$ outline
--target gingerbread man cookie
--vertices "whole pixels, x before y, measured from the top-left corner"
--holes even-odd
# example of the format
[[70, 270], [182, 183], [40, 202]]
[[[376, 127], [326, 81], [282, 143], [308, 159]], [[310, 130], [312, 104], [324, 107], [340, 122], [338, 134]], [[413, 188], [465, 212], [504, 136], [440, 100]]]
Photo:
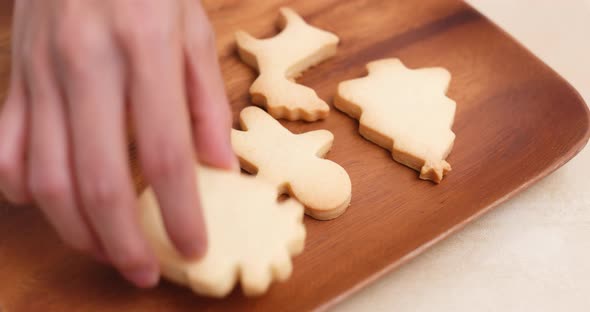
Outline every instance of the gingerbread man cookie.
[[256, 68], [260, 74], [249, 90], [254, 103], [263, 107], [275, 118], [280, 119], [313, 121], [326, 118], [329, 112], [329, 107], [311, 88], [298, 84], [292, 81], [305, 70], [336, 54], [339, 39], [336, 35], [311, 26], [292, 10], [287, 8], [282, 8], [279, 23], [282, 32], [273, 38], [265, 39], [257, 39], [242, 31], [236, 33], [238, 49], [241, 59], [250, 66]]
[[333, 134], [326, 130], [320, 130], [299, 134], [293, 134], [260, 108], [251, 106], [244, 109], [240, 115], [241, 128], [246, 131], [232, 130], [232, 144], [243, 169], [260, 177], [276, 186], [281, 194], [287, 193], [298, 200], [306, 206], [306, 213], [316, 219], [327, 220], [335, 218], [342, 214], [348, 207], [351, 199], [351, 183], [347, 172], [340, 166], [334, 162], [321, 158], [325, 156], [332, 146]]
[[251, 296], [264, 294], [273, 280], [284, 281], [290, 276], [292, 269], [291, 256], [298, 254], [304, 249], [305, 229], [303, 223], [303, 206], [292, 199], [278, 203], [277, 199], [276, 188], [252, 177], [238, 173], [201, 167], [197, 171], [200, 198], [208, 236], [208, 250], [203, 258], [193, 261], [182, 258], [172, 245], [165, 231], [159, 208], [152, 190], [148, 189], [140, 196], [141, 220], [142, 226], [160, 263], [163, 275], [173, 281], [192, 288], [194, 292], [205, 296], [222, 297], [227, 295], [239, 280], [245, 294]]
[[413, 70], [406, 68], [399, 59], [386, 59], [368, 63], [368, 76], [340, 83], [335, 101], [335, 107], [361, 122], [359, 132], [367, 139], [391, 151], [395, 160], [420, 172], [420, 178], [440, 183], [445, 174], [451, 170], [450, 164], [445, 160], [453, 146], [455, 135], [451, 129], [454, 119], [456, 103], [445, 95], [451, 79], [450, 73], [442, 68], [425, 68]]

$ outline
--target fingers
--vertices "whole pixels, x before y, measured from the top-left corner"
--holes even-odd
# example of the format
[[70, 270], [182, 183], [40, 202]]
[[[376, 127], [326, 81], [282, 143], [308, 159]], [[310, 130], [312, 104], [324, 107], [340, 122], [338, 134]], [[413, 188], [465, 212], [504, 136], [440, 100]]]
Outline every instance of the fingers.
[[18, 66], [13, 65], [12, 69], [11, 82], [7, 97], [1, 111], [0, 118], [0, 189], [6, 198], [14, 203], [23, 204], [31, 200], [26, 185], [26, 157], [25, 153], [26, 149], [27, 105], [23, 84]]
[[213, 32], [203, 8], [197, 1], [187, 1], [187, 7], [184, 11], [185, 16], [184, 21], [185, 37], [186, 81], [189, 104], [193, 119], [194, 141], [200, 162], [219, 167], [229, 168], [234, 167], [238, 168], [236, 157], [231, 147], [230, 136], [232, 117], [228, 100], [226, 94], [217, 56]]
[[205, 227], [198, 199], [194, 170], [195, 162], [190, 129], [190, 120], [186, 102], [182, 55], [176, 18], [171, 17], [168, 23], [145, 23], [144, 17], [132, 15], [127, 20], [142, 20], [141, 28], [135, 27], [132, 32], [126, 32], [123, 39], [129, 52], [128, 59], [131, 68], [130, 81], [131, 110], [138, 146], [139, 158], [143, 173], [154, 190], [160, 206], [165, 226], [171, 240], [179, 251], [187, 257], [197, 257], [205, 253], [206, 241]]
[[63, 240], [78, 251], [94, 255], [101, 254], [100, 247], [81, 212], [78, 208], [74, 195], [75, 191], [70, 163], [68, 141], [62, 101], [53, 75], [50, 69], [50, 60], [48, 48], [43, 47], [37, 50], [28, 61], [27, 70], [27, 76], [30, 104], [30, 124], [29, 139], [28, 180], [29, 188], [36, 202]]
[[81, 203], [109, 259], [122, 273], [128, 279], [140, 287], [150, 287], [157, 283], [159, 275], [157, 262], [142, 234], [137, 216], [136, 198], [128, 165], [124, 121], [124, 84], [122, 66], [108, 35], [91, 17], [79, 22], [73, 27], [63, 27], [60, 36], [57, 40], [61, 64], [63, 69], [61, 80], [67, 98], [69, 122], [71, 129], [76, 181]]
[[14, 11], [11, 76], [8, 94], [1, 111], [0, 118], [0, 191], [11, 201], [19, 204], [23, 204], [30, 201], [30, 196], [26, 186], [26, 149], [28, 116], [27, 109], [27, 102], [21, 64], [22, 28], [19, 24], [20, 18], [23, 12], [23, 3], [19, 2], [15, 4]]

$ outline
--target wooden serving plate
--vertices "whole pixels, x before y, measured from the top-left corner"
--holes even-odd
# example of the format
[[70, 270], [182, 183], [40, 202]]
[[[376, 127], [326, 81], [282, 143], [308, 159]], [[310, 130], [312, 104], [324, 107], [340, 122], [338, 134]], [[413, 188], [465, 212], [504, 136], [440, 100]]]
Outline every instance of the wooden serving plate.
[[[585, 145], [590, 135], [588, 109], [577, 92], [557, 74], [496, 26], [463, 2], [448, 0], [363, 0], [279, 1], [211, 0], [205, 2], [216, 30], [223, 71], [236, 120], [240, 110], [249, 104], [248, 88], [257, 74], [237, 59], [233, 33], [239, 27], [256, 36], [273, 36], [280, 6], [287, 5], [298, 11], [312, 24], [338, 34], [342, 40], [338, 56], [303, 74], [300, 82], [314, 88], [322, 98], [330, 102], [340, 81], [365, 75], [365, 63], [379, 58], [399, 57], [410, 67], [444, 66], [454, 75], [448, 95], [457, 102], [457, 116], [453, 129], [458, 136], [449, 160], [454, 169], [439, 186], [419, 180], [415, 172], [391, 160], [390, 153], [358, 136], [358, 123], [334, 109], [327, 120], [315, 123], [284, 122], [294, 132], [327, 129], [335, 133], [335, 143], [328, 157], [339, 163], [349, 172], [353, 185], [352, 205], [342, 217], [333, 221], [321, 222], [307, 218], [308, 239], [305, 252], [295, 260], [293, 277], [287, 282], [273, 286], [267, 295], [254, 299], [244, 298], [238, 290], [224, 301], [197, 297], [187, 290], [165, 282], [154, 290], [142, 291], [129, 286], [114, 271], [75, 254], [62, 245], [35, 208], [0, 205], [0, 306], [9, 311], [254, 311], [296, 311], [326, 308], [413, 257], [470, 221], [529, 186], [567, 162]], [[0, 8], [0, 81], [4, 87], [8, 78], [10, 6]]]

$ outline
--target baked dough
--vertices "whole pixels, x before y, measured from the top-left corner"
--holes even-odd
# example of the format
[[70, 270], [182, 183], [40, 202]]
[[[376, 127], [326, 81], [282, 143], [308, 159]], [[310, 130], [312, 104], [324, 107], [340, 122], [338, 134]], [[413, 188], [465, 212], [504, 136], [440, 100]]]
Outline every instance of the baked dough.
[[291, 199], [278, 203], [276, 189], [260, 180], [240, 173], [200, 167], [197, 171], [200, 198], [207, 228], [208, 242], [208, 249], [204, 257], [196, 261], [188, 261], [181, 257], [172, 245], [165, 232], [157, 202], [151, 189], [146, 189], [140, 197], [141, 223], [161, 265], [162, 274], [170, 280], [189, 287], [198, 294], [206, 296], [223, 297], [230, 293], [239, 280], [244, 294], [249, 296], [262, 295], [273, 281], [284, 281], [290, 276], [292, 269], [291, 257], [303, 251], [305, 236], [305, 229], [303, 223], [303, 206]]
[[270, 182], [277, 187], [280, 193], [287, 193], [295, 198], [305, 205], [307, 214], [314, 218], [321, 220], [333, 219], [341, 215], [348, 208], [351, 198], [351, 181], [346, 171], [335, 162], [321, 158], [326, 156], [332, 145], [334, 138], [331, 132], [324, 130], [318, 130], [300, 134], [293, 134], [260, 108], [251, 106], [244, 109], [240, 115], [241, 128], [246, 131], [232, 130], [232, 143], [234, 150], [238, 156], [242, 168]]
[[258, 70], [260, 74], [249, 90], [255, 104], [265, 108], [275, 118], [280, 119], [313, 121], [326, 118], [329, 112], [329, 107], [311, 88], [298, 84], [293, 81], [305, 70], [335, 55], [339, 39], [336, 35], [309, 25], [291, 9], [280, 8], [281, 17], [278, 23], [283, 32], [272, 38], [264, 39], [256, 39], [243, 31], [239, 31], [235, 34], [240, 56], [245, 63]]
[[454, 119], [456, 103], [445, 95], [451, 79], [450, 73], [445, 68], [425, 68], [413, 70], [406, 68], [399, 59], [384, 59], [367, 64], [368, 76], [339, 83], [334, 107], [359, 120], [359, 133], [369, 140], [391, 151], [393, 159], [420, 172], [420, 178], [440, 183], [444, 175], [451, 170], [451, 165], [445, 160], [453, 146], [455, 135], [451, 130]]

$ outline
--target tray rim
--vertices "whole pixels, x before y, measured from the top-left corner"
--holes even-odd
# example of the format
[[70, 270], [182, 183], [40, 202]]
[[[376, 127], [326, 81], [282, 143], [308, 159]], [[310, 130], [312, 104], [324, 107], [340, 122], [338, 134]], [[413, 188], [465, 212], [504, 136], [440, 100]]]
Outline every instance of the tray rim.
[[514, 43], [525, 53], [539, 64], [549, 70], [564, 87], [569, 92], [573, 94], [583, 108], [584, 112], [585, 128], [583, 136], [564, 153], [552, 163], [533, 177], [527, 180], [490, 204], [486, 206], [467, 218], [449, 228], [445, 231], [411, 251], [407, 253], [399, 259], [385, 266], [336, 296], [316, 306], [313, 311], [327, 311], [351, 296], [377, 281], [389, 273], [409, 262], [435, 245], [449, 237], [477, 219], [481, 217], [508, 200], [529, 188], [551, 174], [574, 158], [587, 146], [590, 141], [590, 108], [577, 89], [565, 78], [542, 60], [521, 42], [473, 6], [462, 0], [463, 4], [468, 10], [472, 10], [499, 32]]
[[585, 126], [585, 130], [581, 127], [575, 131], [585, 132], [580, 139], [571, 144], [565, 152], [556, 157], [544, 168], [538, 171], [528, 179], [524, 181], [493, 202], [480, 209], [473, 214], [450, 227], [433, 238], [420, 245], [397, 260], [390, 263], [376, 270], [365, 278], [345, 290], [334, 296], [330, 297], [323, 301], [317, 301], [310, 310], [317, 311], [325, 311], [332, 308], [349, 297], [410, 261], [436, 244], [447, 238], [467, 225], [516, 195], [522, 192], [563, 166], [582, 151], [590, 139], [590, 101], [587, 103], [578, 91], [561, 75], [554, 70], [519, 41], [498, 25], [471, 5], [461, 0], [466, 9], [471, 10], [476, 14], [479, 14], [484, 21], [489, 24], [520, 48], [522, 52], [526, 54], [537, 62], [539, 66], [545, 67], [553, 74], [557, 84], [567, 92], [572, 94], [574, 98], [568, 105], [577, 105], [578, 103], [583, 106], [584, 116], [581, 117]]

